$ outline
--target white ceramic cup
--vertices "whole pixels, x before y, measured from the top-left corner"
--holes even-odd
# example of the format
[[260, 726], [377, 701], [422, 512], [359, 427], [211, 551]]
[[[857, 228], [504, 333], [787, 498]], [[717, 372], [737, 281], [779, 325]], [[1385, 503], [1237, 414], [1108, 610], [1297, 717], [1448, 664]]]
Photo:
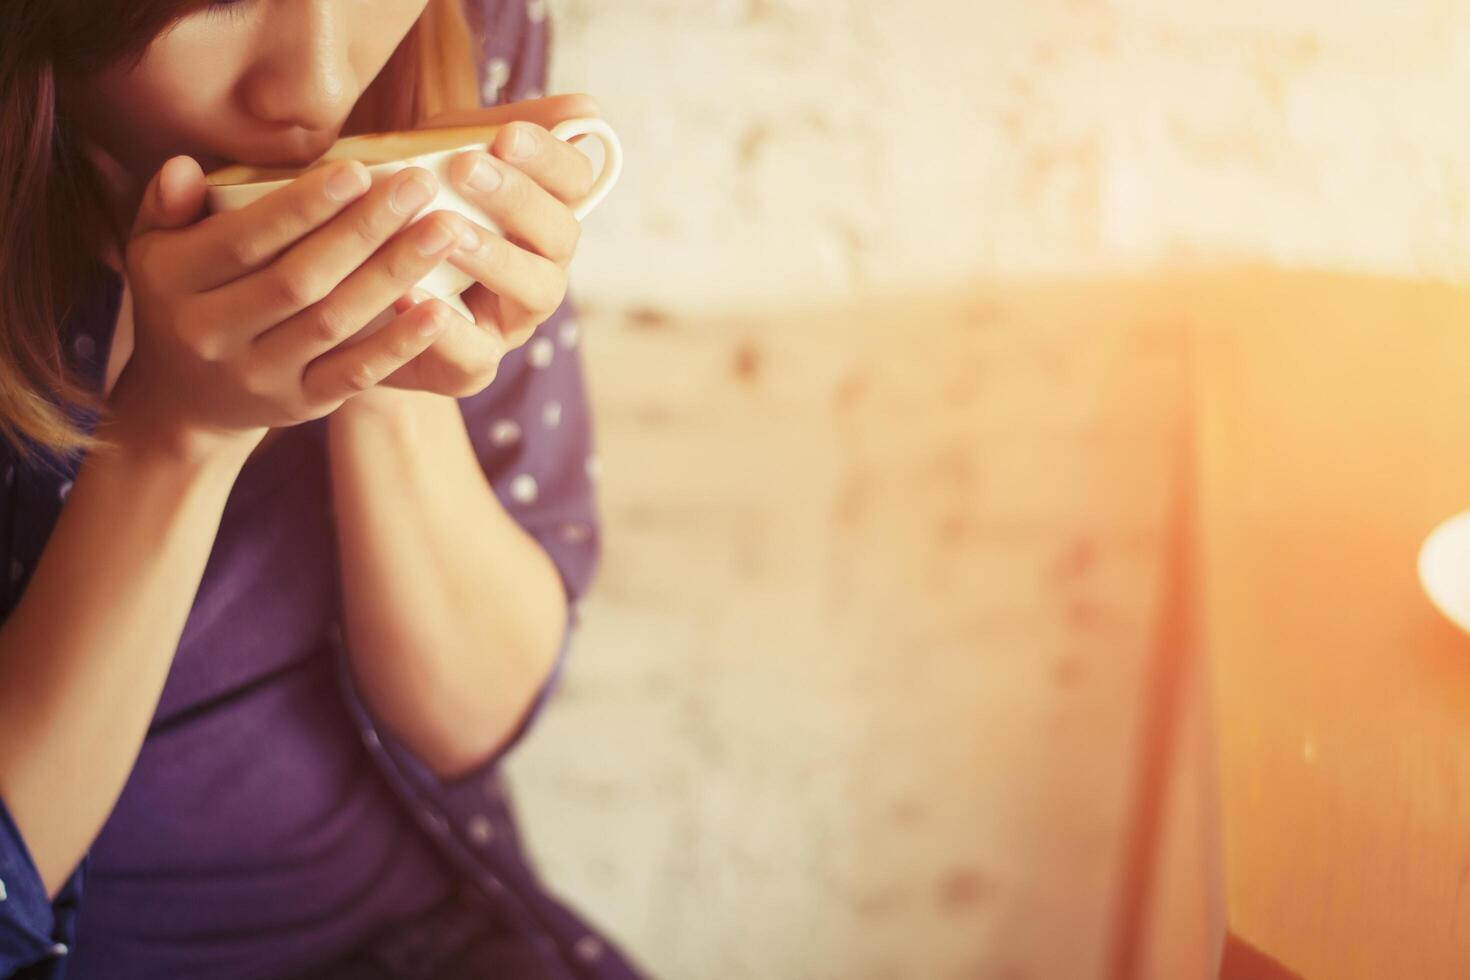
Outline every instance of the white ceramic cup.
[[[366, 164], [374, 184], [406, 167], [421, 167], [433, 173], [439, 185], [438, 193], [415, 215], [411, 225], [436, 210], [452, 210], [498, 234], [504, 233], [494, 220], [458, 192], [449, 175], [449, 162], [457, 153], [476, 148], [488, 150], [502, 124], [480, 126], [428, 129], [391, 133], [364, 134], [342, 138], [317, 160], [302, 168], [275, 169], [236, 164], [206, 174], [206, 202], [211, 213], [238, 209], [283, 186], [312, 169], [335, 160], [356, 159]], [[565, 141], [584, 134], [596, 137], [604, 148], [602, 167], [589, 193], [570, 207], [580, 221], [600, 203], [619, 178], [622, 167], [622, 148], [616, 133], [607, 122], [594, 116], [565, 120], [550, 129], [552, 135]], [[446, 302], [473, 323], [475, 318], [459, 295], [474, 283], [472, 276], [443, 260], [417, 283], [418, 288]], [[358, 342], [389, 323], [397, 315], [391, 305], [347, 340], [344, 345]]]

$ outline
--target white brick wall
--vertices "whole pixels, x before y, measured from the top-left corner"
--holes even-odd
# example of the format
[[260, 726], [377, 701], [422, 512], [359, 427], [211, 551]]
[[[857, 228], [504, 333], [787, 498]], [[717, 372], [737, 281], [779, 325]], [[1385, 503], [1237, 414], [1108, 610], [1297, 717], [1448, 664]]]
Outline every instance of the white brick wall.
[[748, 305], [849, 295], [851, 291], [965, 281], [976, 273], [1105, 272], [1245, 258], [1410, 275], [1459, 276], [1469, 271], [1470, 145], [1460, 93], [1470, 91], [1470, 31], [1455, 0], [1415, 0], [1390, 7], [1319, 0], [1225, 2], [1162, 0], [910, 0], [882, 3], [871, 0], [634, 0], [616, 5], [566, 0], [555, 4], [562, 40], [555, 67], [559, 90], [592, 90], [630, 141], [627, 183], [592, 222], [578, 271], [583, 289], [609, 301]]

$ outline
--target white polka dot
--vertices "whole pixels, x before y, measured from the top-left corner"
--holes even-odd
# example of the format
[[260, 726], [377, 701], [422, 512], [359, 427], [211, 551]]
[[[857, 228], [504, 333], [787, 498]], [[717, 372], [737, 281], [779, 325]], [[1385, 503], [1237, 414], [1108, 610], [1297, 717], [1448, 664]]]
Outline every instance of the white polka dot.
[[570, 349], [577, 345], [580, 335], [580, 328], [578, 322], [574, 320], [567, 320], [560, 325], [558, 333], [560, 342], [563, 348]]
[[521, 427], [514, 419], [502, 419], [493, 424], [490, 431], [490, 440], [495, 447], [506, 447], [516, 442], [521, 437]]
[[488, 61], [486, 69], [486, 76], [481, 93], [485, 102], [490, 103], [497, 102], [504, 87], [510, 76], [510, 65], [504, 57], [494, 57]]
[[548, 428], [557, 428], [561, 422], [562, 414], [562, 406], [560, 402], [554, 400], [549, 402], [543, 407], [542, 416], [542, 423]]
[[545, 368], [549, 366], [554, 356], [554, 345], [550, 339], [543, 337], [538, 337], [529, 342], [527, 354], [527, 359], [535, 368]]
[[65, 500], [69, 493], [73, 485], [73, 481], [67, 480], [60, 485], [58, 491], [58, 496], [60, 500]]
[[0, 880], [0, 901], [5, 901], [8, 896], [3, 880]]
[[594, 481], [598, 480], [601, 474], [601, 467], [600, 460], [597, 455], [593, 454], [588, 456], [585, 463], [585, 471], [588, 478]]
[[73, 342], [73, 350], [77, 357], [83, 359], [87, 359], [91, 357], [95, 351], [95, 343], [93, 339], [90, 335], [84, 333], [78, 335]]
[[64, 943], [53, 943], [49, 950], [50, 954], [54, 956], [65, 956], [70, 952], [69, 947]]
[[527, 0], [527, 16], [531, 23], [540, 23], [545, 20], [546, 14], [545, 0]]
[[584, 543], [592, 537], [592, 530], [587, 524], [575, 522], [563, 523], [560, 529], [561, 538], [568, 543]]
[[488, 844], [495, 835], [494, 826], [488, 817], [482, 814], [476, 814], [469, 819], [466, 826], [466, 834], [472, 842], [482, 846]]
[[10, 567], [10, 581], [18, 584], [24, 572], [24, 568], [19, 559], [12, 559]]
[[585, 962], [591, 962], [600, 958], [603, 952], [603, 943], [595, 937], [587, 934], [577, 941], [574, 948], [576, 955]]
[[529, 504], [535, 501], [539, 491], [537, 483], [533, 476], [526, 474], [519, 474], [512, 481], [510, 487], [511, 497], [517, 502], [523, 504]]

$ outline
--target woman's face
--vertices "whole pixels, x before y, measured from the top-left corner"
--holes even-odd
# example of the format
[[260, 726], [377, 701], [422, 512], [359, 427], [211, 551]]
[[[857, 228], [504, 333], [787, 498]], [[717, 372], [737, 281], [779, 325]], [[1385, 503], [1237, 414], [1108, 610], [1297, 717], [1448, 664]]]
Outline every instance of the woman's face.
[[148, 181], [167, 159], [178, 154], [192, 155], [206, 172], [231, 161], [262, 165], [303, 165], [323, 153], [338, 136], [358, 100], [427, 5], [428, 0], [237, 0], [193, 11], [157, 37], [136, 68], [119, 65], [74, 82], [61, 82], [59, 97], [62, 112], [118, 194], [129, 220]]

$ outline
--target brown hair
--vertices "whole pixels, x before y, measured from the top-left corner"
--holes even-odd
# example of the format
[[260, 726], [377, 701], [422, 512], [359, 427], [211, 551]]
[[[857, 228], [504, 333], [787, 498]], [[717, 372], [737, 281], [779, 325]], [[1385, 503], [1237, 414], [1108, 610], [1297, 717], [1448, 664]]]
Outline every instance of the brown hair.
[[[57, 105], [57, 77], [80, 77], [118, 62], [134, 68], [158, 35], [209, 0], [0, 0], [0, 435], [29, 460], [39, 452], [70, 455], [107, 445], [107, 441], [85, 430], [80, 412], [96, 417], [105, 413], [105, 398], [71, 367], [61, 347], [61, 325], [82, 289], [102, 246], [110, 241], [121, 256], [131, 229], [116, 227], [106, 206], [100, 174], [74, 143]], [[479, 106], [479, 88], [464, 0], [429, 0], [429, 4], [355, 107], [341, 134], [413, 128], [437, 113]]]

